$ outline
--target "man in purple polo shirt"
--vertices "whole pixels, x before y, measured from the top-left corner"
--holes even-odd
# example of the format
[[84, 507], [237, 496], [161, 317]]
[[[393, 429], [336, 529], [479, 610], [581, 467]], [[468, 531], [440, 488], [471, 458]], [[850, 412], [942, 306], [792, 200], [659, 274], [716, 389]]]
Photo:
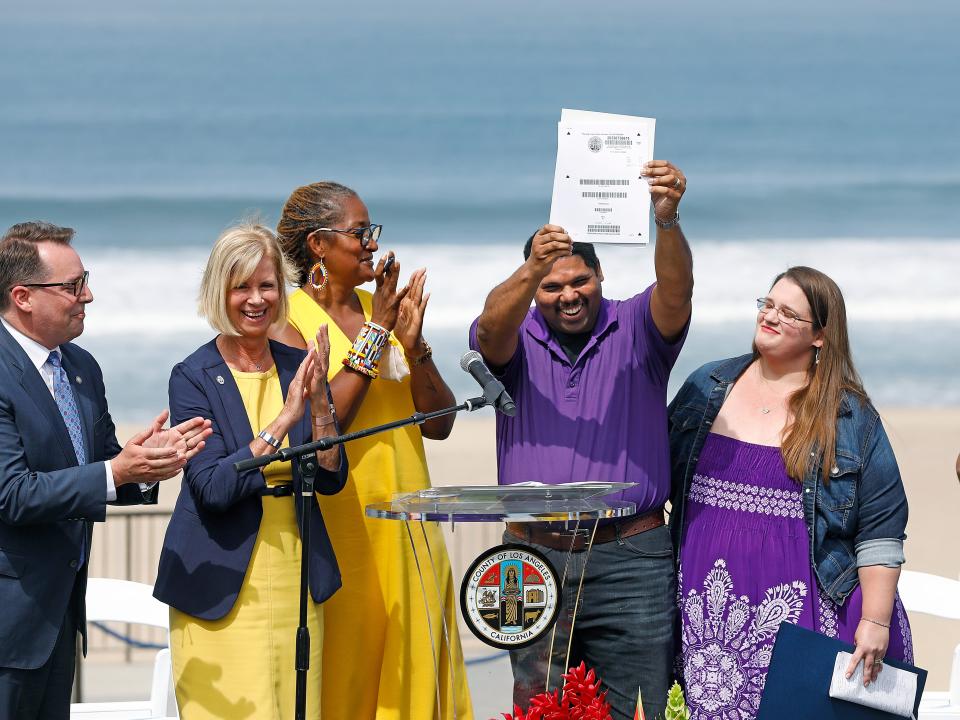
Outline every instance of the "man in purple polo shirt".
[[[538, 523], [508, 524], [504, 542], [531, 544], [546, 554], [561, 573], [570, 557], [553, 655], [548, 663], [550, 636], [511, 654], [515, 702], [523, 706], [549, 682], [550, 689], [561, 687], [574, 608], [570, 666], [584, 661], [602, 677], [615, 718], [633, 719], [639, 686], [647, 718], [663, 712], [672, 672], [676, 582], [670, 538], [662, 516], [670, 485], [665, 393], [669, 374], [683, 343], [690, 316], [693, 281], [691, 252], [679, 225], [678, 205], [687, 185], [683, 172], [668, 162], [655, 160], [644, 167], [654, 204], [657, 233], [654, 261], [657, 283], [624, 302], [605, 299], [601, 292], [602, 271], [592, 244], [576, 243], [558, 226], [545, 225], [526, 243], [524, 264], [488, 295], [483, 312], [470, 329], [471, 347], [479, 350], [517, 404], [516, 417], [496, 416], [499, 483], [598, 481], [637, 483], [618, 497], [636, 503], [636, 515], [599, 524], [588, 564], [585, 537]], [[579, 577], [587, 564], [579, 607], [576, 601]]]

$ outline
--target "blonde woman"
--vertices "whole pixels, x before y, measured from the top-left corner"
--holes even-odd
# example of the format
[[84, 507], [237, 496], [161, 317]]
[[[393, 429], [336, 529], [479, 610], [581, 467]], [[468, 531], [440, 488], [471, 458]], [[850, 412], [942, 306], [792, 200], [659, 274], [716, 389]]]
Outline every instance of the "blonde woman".
[[[320, 327], [308, 352], [268, 340], [270, 328], [286, 319], [289, 267], [272, 231], [260, 225], [241, 225], [223, 232], [213, 248], [203, 276], [198, 308], [219, 334], [173, 368], [168, 395], [173, 418], [200, 416], [213, 421], [213, 432], [204, 450], [186, 465], [182, 489], [164, 540], [154, 595], [171, 606], [170, 635], [177, 702], [184, 720], [231, 717], [279, 720], [294, 717], [295, 683], [295, 637], [298, 618], [301, 547], [296, 503], [300, 478], [297, 464], [274, 462], [264, 468], [237, 473], [233, 463], [338, 433], [326, 381], [329, 348], [325, 327]], [[340, 588], [340, 575], [318, 504], [314, 501], [311, 521], [309, 626], [312, 638], [307, 703], [310, 716], [318, 718], [323, 624], [321, 604]], [[338, 448], [318, 453], [317, 493], [330, 494], [340, 491], [346, 480], [346, 460]]]
[[[471, 718], [471, 710], [455, 616], [454, 587], [442, 535], [436, 525], [423, 525], [437, 573], [424, 572], [429, 611], [425, 610], [415, 561], [406, 532], [401, 523], [366, 518], [363, 511], [368, 503], [389, 500], [394, 493], [416, 491], [430, 486], [422, 438], [444, 439], [454, 425], [452, 415], [352, 442], [345, 447], [351, 470], [346, 491], [322, 501], [336, 553], [345, 571], [343, 589], [326, 607], [328, 622], [324, 646], [324, 661], [337, 663], [338, 677], [323, 685], [323, 709], [334, 714], [350, 707], [351, 717], [402, 720], [417, 718]], [[296, 189], [285, 204], [278, 229], [285, 251], [295, 264], [300, 288], [290, 296], [290, 324], [280, 339], [303, 346], [322, 324], [330, 327], [331, 358], [329, 374], [332, 395], [344, 427], [355, 430], [454, 405], [454, 397], [433, 362], [431, 350], [421, 332], [429, 295], [425, 293], [426, 270], [414, 271], [407, 286], [398, 290], [399, 265], [391, 252], [374, 264], [381, 227], [372, 223], [366, 206], [353, 190], [335, 183], [321, 182]], [[423, 533], [414, 534], [421, 562], [428, 556]], [[373, 295], [357, 287], [373, 280], [377, 287]]]

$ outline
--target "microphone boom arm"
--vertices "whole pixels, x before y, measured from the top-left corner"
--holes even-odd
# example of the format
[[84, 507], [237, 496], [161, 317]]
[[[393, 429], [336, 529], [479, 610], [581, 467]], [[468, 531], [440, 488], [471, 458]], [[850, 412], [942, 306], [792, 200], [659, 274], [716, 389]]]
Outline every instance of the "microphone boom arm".
[[485, 397], [476, 397], [467, 400], [458, 405], [426, 413], [416, 412], [412, 416], [362, 430], [324, 438], [294, 447], [284, 448], [277, 452], [237, 462], [232, 465], [238, 473], [265, 466], [274, 461], [296, 460], [300, 469], [301, 483], [299, 502], [301, 522], [301, 560], [300, 573], [299, 624], [296, 631], [295, 662], [296, 679], [295, 686], [295, 720], [306, 720], [307, 676], [310, 664], [310, 634], [307, 619], [307, 610], [309, 590], [309, 562], [312, 504], [314, 500], [314, 486], [318, 465], [315, 453], [357, 439], [405, 426], [424, 423], [428, 420], [464, 410], [473, 411], [490, 404]]
[[238, 473], [267, 465], [275, 461], [288, 461], [310, 455], [350, 441], [409, 425], [419, 425], [429, 420], [465, 410], [471, 412], [491, 404], [482, 396], [469, 399], [458, 405], [426, 413], [416, 412], [411, 416], [361, 430], [335, 436], [331, 436], [297, 446], [284, 448], [274, 453], [256, 457], [234, 463], [234, 468]]

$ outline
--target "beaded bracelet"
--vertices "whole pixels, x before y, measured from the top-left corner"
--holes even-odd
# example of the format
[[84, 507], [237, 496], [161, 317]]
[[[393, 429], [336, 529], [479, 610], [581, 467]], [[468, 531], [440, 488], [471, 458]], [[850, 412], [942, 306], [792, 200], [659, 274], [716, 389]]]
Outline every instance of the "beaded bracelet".
[[389, 335], [386, 329], [370, 321], [366, 321], [360, 331], [353, 345], [343, 360], [343, 365], [371, 378], [375, 378], [379, 376], [378, 364]]

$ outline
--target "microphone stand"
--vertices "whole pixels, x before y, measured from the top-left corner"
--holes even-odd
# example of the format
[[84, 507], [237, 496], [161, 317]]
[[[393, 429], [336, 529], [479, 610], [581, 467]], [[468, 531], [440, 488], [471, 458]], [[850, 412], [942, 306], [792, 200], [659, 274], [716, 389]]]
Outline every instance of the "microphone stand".
[[301, 478], [300, 500], [301, 516], [301, 562], [299, 612], [299, 623], [296, 635], [296, 685], [295, 720], [306, 720], [306, 695], [307, 677], [310, 661], [310, 637], [307, 619], [309, 588], [309, 557], [311, 512], [318, 465], [315, 452], [326, 450], [350, 441], [413, 424], [419, 425], [429, 420], [465, 410], [471, 412], [490, 404], [483, 396], [469, 399], [458, 405], [427, 413], [416, 412], [412, 416], [362, 430], [324, 438], [301, 445], [282, 449], [274, 453], [234, 463], [235, 471], [241, 472], [265, 466], [275, 461], [297, 461]]

